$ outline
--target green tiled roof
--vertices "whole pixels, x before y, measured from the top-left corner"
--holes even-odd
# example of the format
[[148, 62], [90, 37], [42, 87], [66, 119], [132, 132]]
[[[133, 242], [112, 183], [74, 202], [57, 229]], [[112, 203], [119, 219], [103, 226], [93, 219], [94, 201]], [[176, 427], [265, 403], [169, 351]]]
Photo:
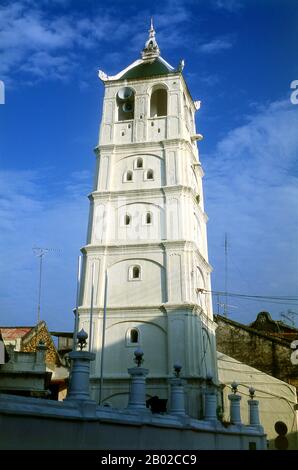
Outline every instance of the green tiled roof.
[[157, 57], [153, 62], [147, 62], [137, 65], [133, 68], [129, 70], [121, 77], [121, 81], [123, 79], [133, 79], [142, 78], [161, 75], [166, 75], [174, 71], [168, 67]]

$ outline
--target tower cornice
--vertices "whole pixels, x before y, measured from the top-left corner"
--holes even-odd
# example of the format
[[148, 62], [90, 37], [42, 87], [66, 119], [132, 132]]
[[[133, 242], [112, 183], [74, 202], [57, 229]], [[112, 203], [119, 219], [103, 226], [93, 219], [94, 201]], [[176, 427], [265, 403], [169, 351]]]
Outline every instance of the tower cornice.
[[[215, 332], [217, 325], [213, 319], [202, 309], [200, 305], [194, 302], [186, 302], [168, 302], [160, 304], [145, 304], [136, 306], [130, 305], [132, 306], [109, 306], [109, 311], [113, 316], [114, 322], [117, 318], [122, 319], [123, 317], [123, 312], [126, 312], [126, 318], [132, 321], [139, 321], [138, 317], [141, 313], [145, 322], [147, 318], [151, 320], [153, 311], [156, 318], [172, 315], [180, 315], [180, 310], [184, 310], [184, 316], [199, 316], [201, 319], [204, 325]], [[90, 307], [81, 306], [78, 310], [81, 318], [88, 317], [90, 316]], [[100, 307], [95, 307], [93, 313], [98, 316], [103, 317], [104, 309]]]
[[[192, 187], [187, 186], [183, 185], [173, 185], [171, 186], [164, 186], [155, 188], [145, 189], [134, 189], [118, 191], [94, 191], [88, 195], [89, 200], [92, 201], [100, 200], [103, 201], [112, 201], [122, 199], [120, 198], [126, 199], [133, 200], [137, 197], [152, 199], [156, 198], [156, 196], [173, 195], [179, 196], [183, 193], [186, 194], [190, 194], [196, 204], [196, 198], [197, 194]], [[203, 211], [201, 207], [197, 204], [196, 206], [198, 211], [203, 218], [205, 222], [208, 222], [208, 215]]]
[[126, 256], [136, 257], [136, 255], [143, 255], [143, 257], [148, 257], [149, 253], [160, 253], [161, 248], [168, 252], [174, 252], [183, 251], [194, 252], [198, 257], [200, 263], [209, 274], [213, 271], [212, 267], [199, 251], [195, 243], [191, 240], [187, 240], [167, 240], [146, 242], [140, 241], [141, 242], [131, 241], [133, 242], [126, 241], [123, 243], [106, 243], [103, 245], [88, 244], [81, 248], [81, 252], [90, 256], [123, 254], [125, 252]]
[[183, 192], [190, 193], [195, 197], [196, 193], [190, 186], [182, 185], [172, 185], [170, 186], [164, 186], [153, 188], [146, 188], [130, 189], [110, 191], [94, 191], [88, 195], [88, 199], [104, 199], [109, 198], [109, 200], [114, 199], [118, 199], [120, 195], [120, 197], [125, 197], [134, 198], [139, 195], [142, 196], [154, 196], [161, 195], [169, 193], [169, 194], [174, 193], [174, 194]]
[[194, 152], [193, 144], [189, 140], [182, 138], [177, 138], [173, 139], [165, 139], [161, 141], [157, 141], [137, 142], [133, 142], [122, 144], [110, 144], [98, 145], [94, 148], [94, 152], [98, 157], [101, 152], [116, 153], [119, 149], [119, 152], [136, 149], [139, 154], [145, 149], [151, 149], [152, 151], [156, 151], [156, 147], [159, 147], [159, 150], [164, 150], [168, 148], [176, 148], [180, 145], [187, 145], [191, 152]]

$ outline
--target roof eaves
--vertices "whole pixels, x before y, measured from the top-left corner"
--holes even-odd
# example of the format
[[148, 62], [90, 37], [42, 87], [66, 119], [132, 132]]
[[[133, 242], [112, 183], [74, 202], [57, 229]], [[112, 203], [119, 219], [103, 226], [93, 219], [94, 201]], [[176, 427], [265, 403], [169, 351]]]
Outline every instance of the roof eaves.
[[[147, 78], [154, 78], [154, 79], [158, 78], [169, 77], [167, 76], [178, 74], [178, 72], [169, 72], [168, 74], [154, 75], [153, 77], [149, 76], [140, 77], [134, 78], [129, 78], [125, 79], [127, 82], [131, 82], [136, 81], [143, 80]], [[121, 81], [121, 79], [117, 79], [119, 80], [116, 80], [112, 83], [116, 83]]]
[[[138, 59], [129, 65], [124, 69], [117, 74], [112, 76], [109, 76], [107, 75], [103, 72], [99, 71], [98, 77], [105, 83], [119, 80], [123, 75], [133, 68], [143, 63], [143, 60], [142, 59]], [[106, 78], [102, 78], [105, 76], [106, 76]]]
[[160, 56], [159, 59], [169, 70], [169, 71], [174, 72], [175, 70], [175, 68], [170, 65], [167, 61]]
[[254, 329], [249, 326], [240, 323], [217, 314], [218, 315], [214, 315], [215, 320], [215, 322], [218, 317], [218, 319], [230, 324], [238, 327], [242, 329], [258, 336], [264, 337], [266, 339], [279, 343], [288, 347], [289, 347], [289, 343], [288, 341], [278, 337], [278, 338], [266, 333], [259, 330]]

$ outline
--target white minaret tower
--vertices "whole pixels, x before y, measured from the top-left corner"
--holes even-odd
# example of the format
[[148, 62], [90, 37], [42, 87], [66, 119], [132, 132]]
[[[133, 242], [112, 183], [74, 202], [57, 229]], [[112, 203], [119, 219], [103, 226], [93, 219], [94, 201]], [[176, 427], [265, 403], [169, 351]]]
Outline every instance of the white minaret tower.
[[[126, 404], [129, 386], [127, 368], [132, 366], [133, 351], [139, 347], [144, 350], [145, 365], [150, 371], [148, 378], [148, 396], [156, 395], [168, 399], [168, 381], [175, 363], [182, 364], [182, 375], [187, 381], [187, 405], [189, 414], [198, 417], [202, 406], [201, 396], [206, 377], [211, 377], [217, 384], [217, 373], [215, 339], [215, 325], [213, 321], [210, 280], [211, 267], [208, 262], [206, 228], [207, 216], [204, 210], [202, 182], [203, 172], [199, 159], [196, 141], [203, 137], [195, 131], [194, 114], [200, 107], [200, 102], [193, 102], [182, 74], [183, 60], [175, 70], [161, 57], [152, 22], [148, 38], [140, 58], [113, 77], [100, 71], [99, 76], [105, 87], [99, 143], [95, 150], [97, 161], [95, 187], [90, 196], [90, 213], [87, 244], [83, 249], [84, 261], [79, 312], [80, 328], [90, 331], [91, 296], [93, 298], [91, 348], [96, 355], [91, 378], [91, 388], [94, 398], [98, 400], [101, 383], [101, 359], [104, 307], [106, 294], [106, 318], [102, 397], [104, 402], [117, 406]], [[92, 277], [94, 287], [92, 296]]]

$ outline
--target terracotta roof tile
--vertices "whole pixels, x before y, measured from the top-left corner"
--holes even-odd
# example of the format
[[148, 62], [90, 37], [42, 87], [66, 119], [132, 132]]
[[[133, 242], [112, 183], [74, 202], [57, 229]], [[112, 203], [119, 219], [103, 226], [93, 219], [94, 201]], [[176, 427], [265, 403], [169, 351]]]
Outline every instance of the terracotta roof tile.
[[10, 327], [0, 327], [0, 328], [4, 341], [7, 340], [13, 340], [19, 338], [21, 338], [25, 335], [30, 331], [31, 331], [33, 327], [14, 327], [8, 328]]

